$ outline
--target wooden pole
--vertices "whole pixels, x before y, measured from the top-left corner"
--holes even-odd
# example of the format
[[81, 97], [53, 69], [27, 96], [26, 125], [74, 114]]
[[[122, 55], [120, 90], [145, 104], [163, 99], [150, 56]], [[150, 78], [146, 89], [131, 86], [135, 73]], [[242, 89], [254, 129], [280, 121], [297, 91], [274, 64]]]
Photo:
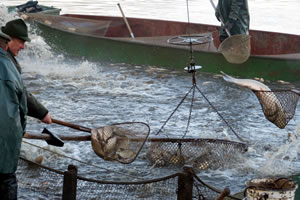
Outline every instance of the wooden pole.
[[134, 35], [130, 27], [128, 22], [122, 9], [119, 3], [117, 4], [120, 10], [123, 17], [123, 18], [128, 30], [129, 30], [130, 35], [134, 40]]
[[193, 175], [193, 168], [190, 166], [187, 165], [183, 167], [184, 171], [179, 175], [178, 182], [178, 191], [177, 200], [192, 200], [193, 192], [193, 180], [194, 182]]
[[224, 189], [216, 199], [217, 200], [222, 200], [227, 196], [231, 193], [230, 192], [229, 188], [225, 187], [227, 188], [224, 188]]
[[76, 196], [77, 182], [77, 167], [73, 165], [69, 165], [68, 167], [68, 171], [65, 171], [64, 174], [63, 191], [63, 195], [62, 199], [65, 200], [76, 200]]

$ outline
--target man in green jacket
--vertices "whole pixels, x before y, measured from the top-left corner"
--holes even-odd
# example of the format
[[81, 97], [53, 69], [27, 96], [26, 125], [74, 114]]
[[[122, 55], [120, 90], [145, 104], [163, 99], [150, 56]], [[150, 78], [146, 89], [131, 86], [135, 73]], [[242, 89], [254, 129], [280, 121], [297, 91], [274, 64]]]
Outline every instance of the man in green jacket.
[[[16, 68], [19, 72], [21, 75], [21, 67], [17, 60], [16, 60], [15, 56], [17, 56], [20, 50], [24, 49], [25, 45], [25, 41], [30, 42], [30, 38], [28, 36], [28, 31], [27, 26], [23, 20], [21, 19], [16, 19], [6, 23], [5, 27], [1, 27], [2, 32], [10, 36], [11, 40], [8, 44], [8, 55], [11, 60], [14, 64]], [[42, 122], [47, 123], [52, 123], [51, 116], [47, 109], [30, 93], [25, 88], [27, 95], [28, 116], [30, 116], [41, 120]]]
[[22, 138], [25, 131], [26, 123], [27, 105], [25, 88], [24, 87], [21, 76], [7, 55], [7, 42], [9, 41], [9, 37], [1, 32], [0, 33], [0, 107], [0, 129], [1, 127], [0, 136], [0, 200], [17, 200], [17, 183], [15, 171], [16, 171], [21, 147]]
[[223, 21], [224, 24], [221, 25], [220, 36], [220, 40], [221, 42], [226, 39], [228, 35], [225, 30], [225, 28], [228, 30], [231, 35], [244, 34], [248, 35], [249, 33], [249, 25], [250, 19], [249, 15], [248, 2], [247, 0], [219, 0], [217, 6], [215, 15], [219, 21]]

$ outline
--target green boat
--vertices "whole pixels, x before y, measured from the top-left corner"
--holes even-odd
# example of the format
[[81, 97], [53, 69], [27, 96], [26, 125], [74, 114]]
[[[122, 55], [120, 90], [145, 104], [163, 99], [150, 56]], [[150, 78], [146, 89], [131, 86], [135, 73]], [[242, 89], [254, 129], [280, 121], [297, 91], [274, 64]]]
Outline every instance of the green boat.
[[8, 12], [12, 12], [14, 11], [20, 13], [37, 13], [51, 15], [59, 15], [61, 10], [61, 9], [53, 7], [54, 6], [50, 6], [40, 5], [39, 6], [38, 1], [29, 1], [25, 3], [20, 5], [14, 6], [8, 6]]
[[[300, 35], [289, 34], [254, 30], [250, 30], [251, 40], [251, 55], [247, 61], [241, 64], [233, 64], [228, 62], [218, 50], [220, 43], [218, 36], [218, 32], [220, 27], [212, 25], [161, 20], [134, 18], [127, 18], [129, 29], [122, 17], [80, 15], [69, 14], [57, 16], [47, 16], [36, 14], [29, 14], [29, 19], [37, 23], [42, 37], [44, 37], [45, 41], [57, 51], [66, 53], [72, 56], [78, 56], [86, 59], [105, 62], [118, 63], [125, 63], [139, 65], [155, 66], [177, 70], [182, 70], [193, 61], [198, 65], [202, 66], [201, 72], [218, 73], [223, 71], [229, 74], [243, 78], [262, 78], [268, 80], [282, 80], [292, 82], [300, 80]], [[134, 37], [130, 37], [130, 28], [131, 28]]]

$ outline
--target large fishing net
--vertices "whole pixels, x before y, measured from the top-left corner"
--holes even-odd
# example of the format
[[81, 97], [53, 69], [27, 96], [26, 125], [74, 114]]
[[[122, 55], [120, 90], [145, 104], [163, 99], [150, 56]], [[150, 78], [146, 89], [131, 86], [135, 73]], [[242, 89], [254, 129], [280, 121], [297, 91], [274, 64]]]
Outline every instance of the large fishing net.
[[[213, 200], [220, 196], [222, 189], [218, 189], [206, 183], [189, 167], [185, 167], [183, 172], [176, 173], [166, 176], [158, 178], [146, 180], [132, 181], [128, 180], [124, 181], [109, 181], [97, 178], [89, 178], [85, 175], [77, 174], [74, 177], [73, 183], [78, 183], [72, 186], [76, 187], [75, 193], [67, 194], [69, 197], [73, 195], [78, 199], [83, 199], [92, 200], [99, 199], [112, 200], [116, 199], [120, 200], [141, 199], [147, 200], [158, 199], [179, 199], [179, 197], [185, 197], [188, 195], [192, 196], [192, 199]], [[62, 197], [66, 191], [74, 191], [71, 185], [65, 179], [68, 171], [66, 169], [60, 170], [44, 166], [23, 158], [19, 160], [18, 170], [16, 172], [18, 180], [19, 199], [62, 199]], [[242, 200], [230, 195], [225, 198], [228, 200]], [[71, 162], [76, 164], [76, 159]]]
[[153, 139], [147, 155], [148, 159], [158, 167], [169, 166], [182, 166], [186, 164], [192, 166], [195, 170], [216, 169], [226, 164], [234, 161], [238, 159], [237, 154], [247, 151], [247, 145], [244, 143], [236, 142], [228, 140], [217, 139], [201, 138], [162, 138], [160, 139], [154, 140]]
[[262, 110], [265, 116], [269, 121], [273, 123], [278, 127], [283, 129], [293, 117], [295, 114], [295, 112], [300, 93], [298, 90], [274, 90], [270, 91], [253, 91], [256, 95], [257, 96], [262, 108]]

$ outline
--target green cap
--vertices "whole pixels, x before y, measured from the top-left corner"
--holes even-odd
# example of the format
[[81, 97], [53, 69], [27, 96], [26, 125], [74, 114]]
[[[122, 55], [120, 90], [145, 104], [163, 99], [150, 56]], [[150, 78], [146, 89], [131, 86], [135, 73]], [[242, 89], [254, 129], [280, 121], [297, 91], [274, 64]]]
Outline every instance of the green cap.
[[23, 20], [21, 19], [16, 19], [11, 21], [10, 21], [6, 23], [6, 25], [1, 27], [2, 32], [6, 34], [17, 38], [22, 40], [30, 42], [31, 41], [29, 37], [28, 36], [28, 31], [27, 26]]

